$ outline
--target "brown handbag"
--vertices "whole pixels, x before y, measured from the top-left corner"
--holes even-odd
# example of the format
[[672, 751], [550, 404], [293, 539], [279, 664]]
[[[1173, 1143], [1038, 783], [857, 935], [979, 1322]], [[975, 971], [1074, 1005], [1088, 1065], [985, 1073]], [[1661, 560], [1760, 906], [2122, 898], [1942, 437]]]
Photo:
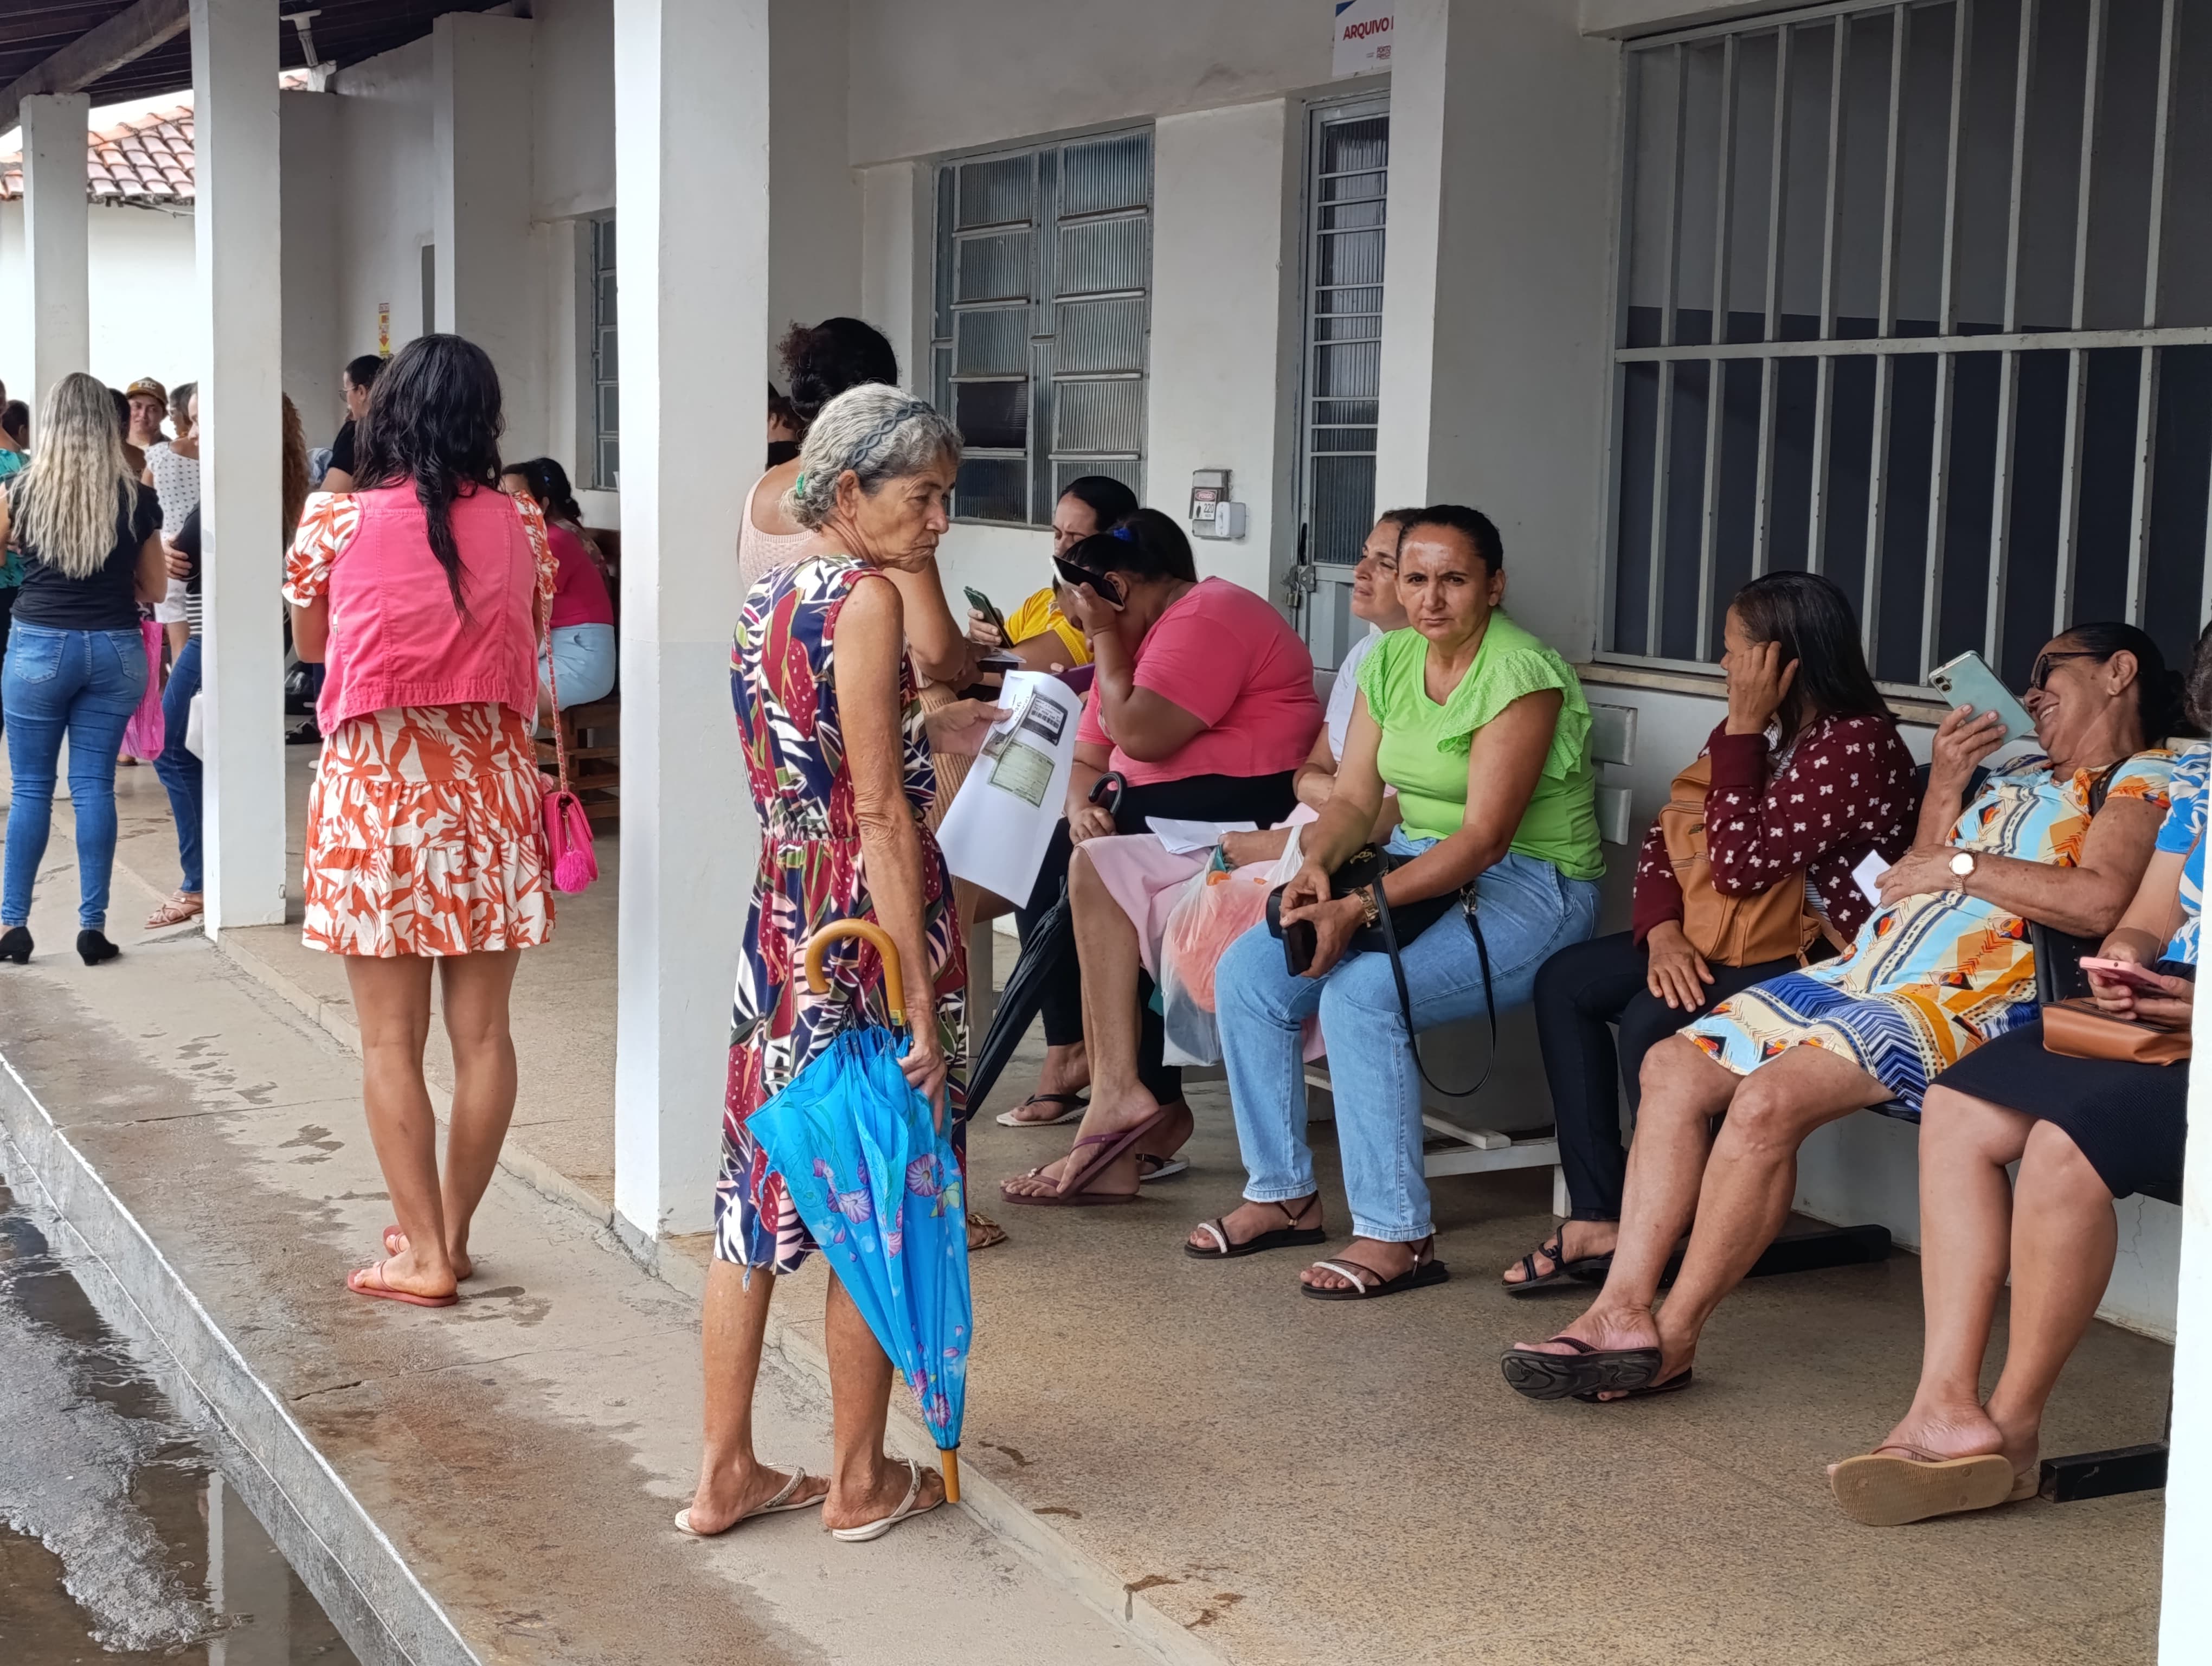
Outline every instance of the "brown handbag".
[[2045, 1005], [2042, 1009], [2044, 1045], [2048, 1052], [2082, 1059], [2150, 1065], [2166, 1065], [2190, 1060], [2192, 1038], [2189, 1031], [2167, 1029], [2104, 1012], [2090, 997], [2074, 997]]
[[1682, 929], [1692, 945], [1709, 963], [1737, 968], [1793, 957], [1804, 964], [1811, 945], [1826, 933], [1838, 948], [1842, 945], [1809, 906], [1803, 868], [1790, 871], [1753, 897], [1723, 897], [1713, 885], [1705, 834], [1705, 802], [1711, 787], [1711, 757], [1702, 755], [1674, 778], [1668, 803], [1659, 815], [1661, 832], [1683, 901]]

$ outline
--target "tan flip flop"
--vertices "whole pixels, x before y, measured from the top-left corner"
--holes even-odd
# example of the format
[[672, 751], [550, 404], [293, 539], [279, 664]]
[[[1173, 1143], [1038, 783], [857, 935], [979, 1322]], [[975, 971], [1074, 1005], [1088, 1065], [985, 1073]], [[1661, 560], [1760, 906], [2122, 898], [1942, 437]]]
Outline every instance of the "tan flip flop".
[[1939, 1460], [1920, 1456], [1896, 1456], [1911, 1449], [1887, 1448], [1840, 1462], [1830, 1474], [1832, 1492], [1846, 1515], [1870, 1527], [1902, 1525], [1949, 1514], [1977, 1511], [2033, 1495], [2036, 1477], [2018, 1478], [2009, 1461], [1996, 1453]]
[[934, 1502], [918, 1510], [915, 1506], [921, 1491], [923, 1472], [918, 1464], [909, 1458], [910, 1485], [901, 1504], [888, 1516], [857, 1527], [830, 1529], [833, 1537], [844, 1542], [869, 1542], [879, 1538], [902, 1522], [939, 1507], [945, 1501], [941, 1496]]
[[827, 1493], [803, 1499], [796, 1497], [808, 1478], [803, 1468], [795, 1468], [781, 1489], [767, 1502], [738, 1516], [726, 1527], [713, 1534], [701, 1532], [690, 1526], [689, 1505], [677, 1512], [673, 1519], [676, 1529], [686, 1535], [702, 1539], [720, 1536], [749, 1520], [775, 1513], [784, 1513], [820, 1505]]

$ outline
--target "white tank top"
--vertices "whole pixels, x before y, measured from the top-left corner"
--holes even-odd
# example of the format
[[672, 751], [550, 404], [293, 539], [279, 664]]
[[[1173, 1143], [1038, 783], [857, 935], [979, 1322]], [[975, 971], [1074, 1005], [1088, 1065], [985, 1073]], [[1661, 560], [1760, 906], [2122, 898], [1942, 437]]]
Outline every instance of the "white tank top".
[[813, 541], [814, 533], [805, 530], [793, 533], [771, 533], [759, 530], [753, 519], [753, 505], [759, 486], [757, 480], [744, 502], [737, 551], [742, 590], [746, 595], [769, 575], [794, 562]]
[[166, 440], [147, 448], [146, 464], [156, 493], [165, 532], [173, 538], [199, 500], [199, 459], [180, 456]]

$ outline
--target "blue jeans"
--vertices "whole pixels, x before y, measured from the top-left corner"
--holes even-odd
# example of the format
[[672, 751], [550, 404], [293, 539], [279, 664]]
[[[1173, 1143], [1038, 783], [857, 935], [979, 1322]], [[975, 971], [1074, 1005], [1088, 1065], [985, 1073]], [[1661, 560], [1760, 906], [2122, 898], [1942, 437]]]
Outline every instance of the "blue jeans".
[[12, 781], [0, 897], [0, 928], [27, 924], [34, 879], [48, 840], [58, 757], [67, 734], [81, 891], [80, 927], [97, 930], [105, 924], [117, 829], [113, 788], [118, 750], [130, 720], [143, 696], [149, 666], [139, 630], [94, 631], [52, 629], [15, 621], [12, 625], [0, 680]]
[[180, 891], [196, 895], [203, 891], [202, 825], [203, 778], [202, 760], [185, 747], [191, 701], [201, 687], [202, 638], [194, 635], [176, 657], [162, 698], [165, 733], [164, 749], [155, 763], [155, 770], [168, 794], [177, 833], [182, 873]]
[[[558, 672], [559, 706], [562, 710], [604, 699], [615, 686], [618, 656], [617, 641], [614, 626], [602, 623], [556, 628], [549, 633], [552, 668]], [[547, 655], [541, 651], [539, 661], [540, 683], [550, 689], [551, 679], [547, 673]]]
[[[1250, 1201], [1290, 1201], [1317, 1191], [1307, 1138], [1299, 1027], [1318, 1012], [1329, 1061], [1340, 1157], [1354, 1233], [1376, 1240], [1417, 1243], [1432, 1231], [1423, 1164], [1422, 1085], [1387, 954], [1348, 955], [1320, 980], [1290, 975], [1280, 944], [1262, 924], [1232, 944], [1216, 970], [1218, 1020]], [[1511, 853], [1480, 877], [1477, 899], [1500, 1011], [1529, 1001], [1538, 969], [1559, 948], [1592, 936], [1600, 905], [1596, 883], [1567, 879], [1548, 862]], [[1465, 915], [1455, 908], [1401, 951], [1416, 1031], [1486, 1012], [1481, 964]], [[1435, 842], [1400, 835], [1389, 846], [1397, 854], [1414, 854]]]

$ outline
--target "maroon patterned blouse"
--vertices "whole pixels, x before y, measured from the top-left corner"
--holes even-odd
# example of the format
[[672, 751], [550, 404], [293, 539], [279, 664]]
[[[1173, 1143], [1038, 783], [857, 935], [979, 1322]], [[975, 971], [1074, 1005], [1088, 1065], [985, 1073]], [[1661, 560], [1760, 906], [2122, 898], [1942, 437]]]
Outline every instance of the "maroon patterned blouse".
[[[1801, 736], [1770, 781], [1770, 742], [1765, 735], [1729, 735], [1718, 725], [1706, 743], [1712, 765], [1705, 828], [1713, 885], [1724, 896], [1753, 896], [1785, 874], [1804, 869], [1830, 924], [1847, 940], [1873, 909], [1851, 873], [1871, 850], [1893, 862], [1911, 843], [1918, 808], [1915, 765], [1891, 718], [1866, 715], [1827, 719]], [[1633, 890], [1632, 932], [1638, 945], [1659, 922], [1683, 917], [1681, 894], [1656, 818], [1640, 850]]]

